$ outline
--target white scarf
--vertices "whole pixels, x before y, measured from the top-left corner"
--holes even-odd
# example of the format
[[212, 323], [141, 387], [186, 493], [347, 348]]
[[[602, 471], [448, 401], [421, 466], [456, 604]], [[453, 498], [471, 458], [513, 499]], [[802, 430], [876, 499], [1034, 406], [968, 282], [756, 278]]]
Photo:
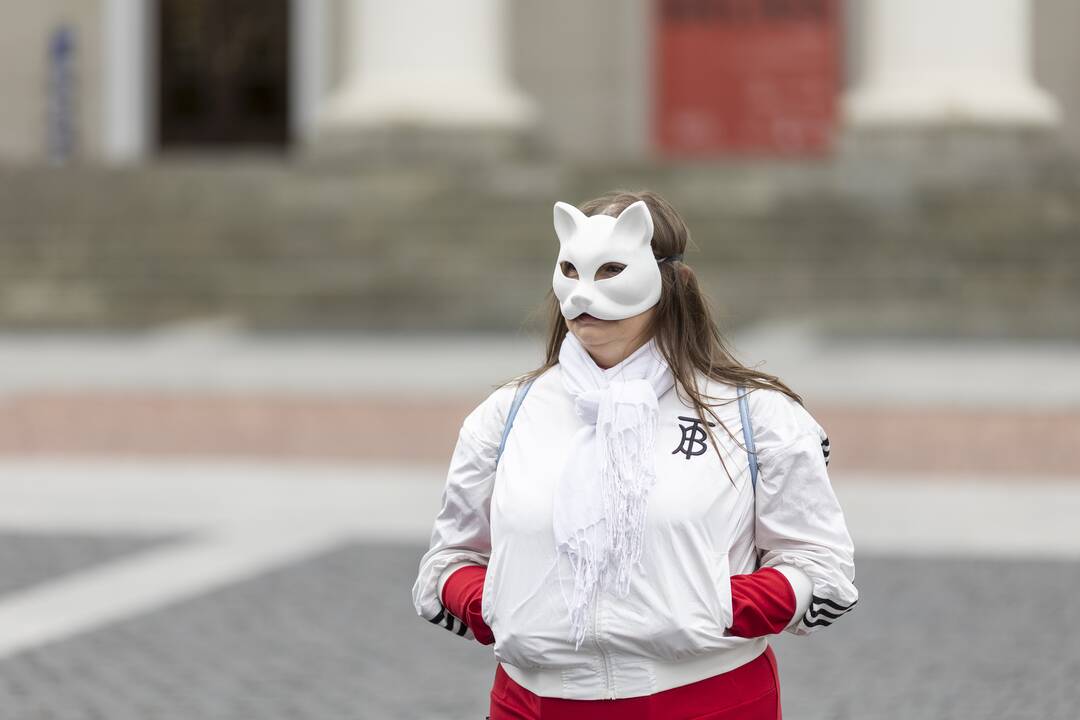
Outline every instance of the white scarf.
[[674, 376], [652, 339], [611, 369], [600, 369], [573, 333], [566, 332], [558, 358], [565, 389], [575, 398], [575, 412], [587, 424], [575, 434], [566, 466], [556, 484], [553, 511], [556, 558], [567, 557], [573, 573], [574, 585], [572, 600], [562, 591], [571, 613], [571, 638], [579, 648], [587, 628], [589, 606], [600, 588], [614, 584], [619, 597], [628, 595], [631, 574], [642, 553], [642, 538], [649, 492], [655, 480], [654, 444], [658, 417], [658, 398], [674, 385]]

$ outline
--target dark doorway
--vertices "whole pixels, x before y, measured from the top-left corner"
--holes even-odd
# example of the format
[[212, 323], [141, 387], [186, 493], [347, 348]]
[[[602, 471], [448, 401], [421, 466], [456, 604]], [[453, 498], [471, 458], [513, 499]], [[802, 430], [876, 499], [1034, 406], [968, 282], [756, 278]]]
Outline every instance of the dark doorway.
[[289, 139], [289, 0], [159, 0], [158, 121], [159, 141], [163, 148], [233, 145], [285, 146]]

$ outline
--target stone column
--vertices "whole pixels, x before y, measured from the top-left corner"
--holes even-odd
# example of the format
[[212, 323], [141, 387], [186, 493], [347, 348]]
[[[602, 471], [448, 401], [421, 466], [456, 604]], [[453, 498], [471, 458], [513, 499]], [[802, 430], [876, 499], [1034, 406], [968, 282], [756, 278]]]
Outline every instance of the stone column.
[[320, 118], [320, 137], [357, 140], [401, 131], [459, 137], [461, 133], [488, 134], [512, 133], [530, 128], [536, 115], [533, 103], [514, 87], [508, 75], [504, 24], [505, 0], [347, 0], [345, 7], [345, 79], [329, 99]]
[[152, 20], [151, 11], [143, 0], [106, 0], [102, 9], [102, 46], [103, 85], [102, 154], [104, 163], [121, 165], [143, 161], [151, 151], [152, 135], [150, 116], [151, 94], [149, 62], [151, 56]]
[[864, 51], [857, 85], [844, 99], [845, 118], [850, 127], [950, 125], [1051, 127], [1057, 124], [1061, 113], [1055, 100], [1033, 83], [1030, 66], [1030, 0], [864, 0], [860, 29]]

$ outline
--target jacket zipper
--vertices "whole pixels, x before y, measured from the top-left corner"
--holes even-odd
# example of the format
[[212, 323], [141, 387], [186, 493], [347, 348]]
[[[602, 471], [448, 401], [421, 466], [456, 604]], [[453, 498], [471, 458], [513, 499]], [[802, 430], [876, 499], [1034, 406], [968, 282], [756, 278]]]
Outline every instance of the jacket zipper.
[[603, 662], [608, 699], [615, 699], [613, 684], [607, 653], [600, 644], [598, 629], [598, 613], [601, 593], [597, 591], [595, 597], [593, 616], [593, 639], [598, 651], [599, 651]]

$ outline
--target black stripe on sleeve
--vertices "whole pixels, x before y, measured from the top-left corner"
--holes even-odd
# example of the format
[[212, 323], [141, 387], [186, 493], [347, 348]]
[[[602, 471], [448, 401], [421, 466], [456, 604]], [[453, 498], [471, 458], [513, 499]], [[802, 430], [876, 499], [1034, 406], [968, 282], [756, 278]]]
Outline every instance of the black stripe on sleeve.
[[812, 595], [811, 607], [815, 604], [825, 605], [839, 611], [846, 611], [859, 602], [856, 600], [845, 606], [823, 597]]
[[[842, 606], [830, 600], [816, 596], [812, 596], [812, 601], [810, 606], [804, 615], [803, 620], [804, 625], [808, 627], [825, 626], [832, 624], [837, 619], [851, 610], [857, 605], [858, 600], [854, 601], [849, 606]], [[827, 610], [823, 607], [815, 607], [815, 603], [838, 609], [834, 611]]]

